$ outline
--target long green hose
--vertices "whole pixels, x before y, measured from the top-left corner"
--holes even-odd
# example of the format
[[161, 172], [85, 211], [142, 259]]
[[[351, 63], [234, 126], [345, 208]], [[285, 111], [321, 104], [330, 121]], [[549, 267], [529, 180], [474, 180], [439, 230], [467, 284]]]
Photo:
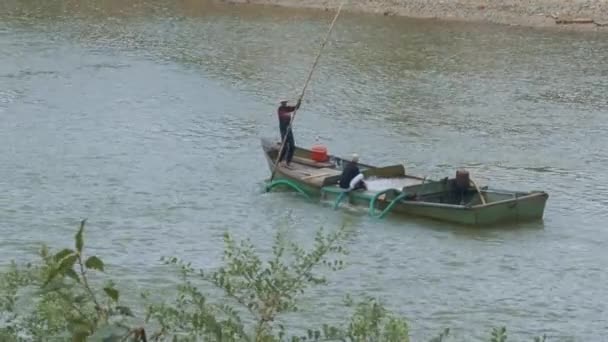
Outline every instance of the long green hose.
[[[369, 209], [369, 216], [381, 219], [385, 217], [393, 208], [396, 204], [407, 196], [407, 193], [402, 192], [391, 201], [387, 207], [378, 214], [376, 214], [375, 206], [376, 202], [381, 195], [391, 192], [400, 192], [395, 189], [388, 189], [383, 191], [376, 193], [370, 202]], [[283, 185], [291, 188], [302, 195], [310, 201], [312, 201], [311, 197], [296, 183], [287, 179], [275, 179], [266, 186], [266, 191], [268, 192], [278, 186]], [[342, 200], [348, 195], [348, 191], [342, 191], [334, 203], [334, 209], [337, 209]]]
[[294, 182], [287, 179], [276, 179], [266, 185], [266, 191], [268, 192], [272, 189], [280, 185], [284, 185], [291, 188], [295, 190], [306, 198], [310, 201], [313, 201], [310, 197], [299, 185]]
[[370, 202], [369, 209], [369, 216], [381, 219], [385, 217], [393, 208], [396, 204], [407, 196], [407, 193], [402, 192], [391, 201], [387, 207], [378, 214], [375, 213], [375, 205], [377, 200], [380, 196], [389, 192], [399, 191], [395, 189], [388, 189], [383, 191], [379, 192], [374, 196]]

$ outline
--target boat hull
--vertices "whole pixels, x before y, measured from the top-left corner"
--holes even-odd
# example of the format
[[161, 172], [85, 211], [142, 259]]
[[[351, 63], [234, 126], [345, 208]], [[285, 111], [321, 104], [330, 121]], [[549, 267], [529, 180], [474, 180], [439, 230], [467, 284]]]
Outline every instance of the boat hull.
[[[516, 191], [484, 189], [479, 192], [473, 191], [464, 205], [453, 200], [453, 184], [446, 178], [439, 181], [425, 181], [424, 178], [406, 175], [402, 166], [376, 167], [370, 165], [360, 164], [366, 176], [408, 178], [415, 183], [400, 189], [393, 189], [395, 193], [411, 193], [413, 198], [396, 200], [390, 209], [390, 213], [403, 216], [420, 217], [451, 223], [474, 226], [486, 226], [506, 223], [542, 220], [548, 196], [546, 192], [522, 192]], [[343, 191], [336, 184], [340, 174], [343, 159], [330, 155], [330, 160], [336, 164], [332, 167], [323, 167], [326, 173], [319, 176], [302, 176], [289, 169], [282, 167], [276, 167], [274, 179], [289, 180], [309, 196], [328, 201], [337, 201]], [[382, 211], [390, 205], [395, 196], [378, 196], [378, 191], [358, 191], [347, 193], [344, 200], [353, 205], [367, 207], [371, 212]], [[262, 143], [270, 172], [275, 169], [274, 159], [276, 155], [271, 153], [272, 149], [276, 149], [277, 143], [263, 138]], [[304, 149], [297, 149], [295, 154], [305, 158], [308, 151]], [[481, 200], [479, 193], [484, 196], [485, 204]]]
[[[525, 196], [483, 205], [466, 206], [408, 200], [399, 201], [390, 212], [404, 216], [428, 218], [439, 221], [472, 226], [486, 226], [529, 221], [542, 220], [548, 196], [545, 192], [536, 192]], [[373, 198], [370, 194], [363, 192], [353, 192], [348, 195], [346, 201], [350, 204], [369, 208]], [[341, 193], [325, 188], [321, 193], [321, 199], [335, 202]], [[371, 210], [379, 212], [385, 209], [389, 204], [391, 200], [378, 200]], [[486, 190], [483, 195], [487, 195], [491, 193]]]
[[[310, 196], [320, 197], [321, 193], [322, 186], [320, 186], [304, 181], [297, 177], [295, 177], [288, 173], [281, 170], [281, 168], [277, 168], [275, 172], [274, 179], [285, 179], [290, 181], [296, 184], [305, 192]], [[272, 173], [274, 164], [271, 160], [268, 160], [268, 166], [270, 171]]]

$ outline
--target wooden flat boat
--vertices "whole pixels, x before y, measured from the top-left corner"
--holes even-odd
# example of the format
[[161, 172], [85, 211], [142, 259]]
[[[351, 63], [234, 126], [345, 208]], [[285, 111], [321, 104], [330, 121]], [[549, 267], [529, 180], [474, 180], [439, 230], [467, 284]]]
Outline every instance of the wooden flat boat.
[[[391, 213], [396, 215], [421, 217], [464, 225], [481, 226], [493, 225], [503, 223], [542, 220], [548, 195], [545, 191], [533, 191], [529, 192], [491, 189], [486, 186], [479, 188], [472, 182], [463, 187], [456, 177], [448, 177], [438, 180], [429, 180], [422, 177], [406, 174], [404, 166], [400, 164], [381, 167], [358, 163], [358, 167], [365, 176], [367, 190], [346, 191], [337, 185], [343, 168], [351, 160], [329, 154], [324, 162], [314, 161], [312, 157], [313, 151], [297, 146], [290, 168], [278, 165], [270, 188], [279, 185], [285, 185], [299, 191], [307, 197], [334, 201], [335, 208], [345, 201], [353, 205], [361, 205], [367, 207], [371, 216], [382, 218]], [[262, 147], [271, 173], [280, 147], [280, 142], [262, 138]]]

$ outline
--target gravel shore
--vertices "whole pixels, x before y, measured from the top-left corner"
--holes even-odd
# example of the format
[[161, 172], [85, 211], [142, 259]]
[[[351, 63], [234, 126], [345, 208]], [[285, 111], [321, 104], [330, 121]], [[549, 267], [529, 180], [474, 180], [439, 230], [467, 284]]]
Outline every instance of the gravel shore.
[[[608, 31], [608, 0], [347, 0], [343, 10], [420, 18], [427, 18], [481, 22], [534, 27], [552, 27], [579, 30]], [[333, 10], [338, 8], [342, 0], [224, 0], [224, 2], [271, 5], [304, 8], [315, 8]]]

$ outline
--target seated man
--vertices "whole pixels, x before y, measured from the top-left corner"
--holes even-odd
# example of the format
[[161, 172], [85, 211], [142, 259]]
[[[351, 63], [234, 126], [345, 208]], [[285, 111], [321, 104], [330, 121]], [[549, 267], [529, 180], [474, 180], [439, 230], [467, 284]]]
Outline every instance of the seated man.
[[345, 166], [341, 175], [339, 183], [340, 188], [350, 191], [358, 189], [368, 190], [363, 180], [364, 176], [360, 171], [356, 164], [358, 161], [358, 155], [354, 153], [350, 163]]

